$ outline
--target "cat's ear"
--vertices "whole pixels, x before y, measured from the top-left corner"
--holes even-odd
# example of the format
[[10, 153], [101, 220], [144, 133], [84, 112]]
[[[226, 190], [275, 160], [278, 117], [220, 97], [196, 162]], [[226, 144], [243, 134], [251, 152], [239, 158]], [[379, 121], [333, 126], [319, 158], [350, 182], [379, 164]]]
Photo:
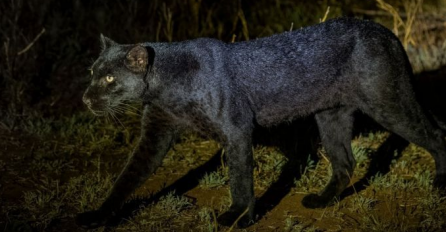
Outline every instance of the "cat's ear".
[[133, 47], [132, 47], [126, 55], [125, 62], [126, 67], [132, 71], [137, 72], [144, 72], [147, 70], [149, 63], [149, 53], [148, 49], [141, 45], [137, 45]]
[[104, 50], [112, 46], [117, 44], [116, 42], [109, 38], [105, 36], [101, 33], [100, 36], [101, 46], [102, 50]]

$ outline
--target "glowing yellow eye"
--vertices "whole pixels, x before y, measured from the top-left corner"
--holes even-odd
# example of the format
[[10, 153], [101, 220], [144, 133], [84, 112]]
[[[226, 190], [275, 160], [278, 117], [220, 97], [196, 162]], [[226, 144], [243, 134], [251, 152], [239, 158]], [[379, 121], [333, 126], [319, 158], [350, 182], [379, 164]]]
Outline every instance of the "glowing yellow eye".
[[114, 77], [112, 76], [106, 76], [106, 80], [109, 84], [110, 83], [114, 81]]

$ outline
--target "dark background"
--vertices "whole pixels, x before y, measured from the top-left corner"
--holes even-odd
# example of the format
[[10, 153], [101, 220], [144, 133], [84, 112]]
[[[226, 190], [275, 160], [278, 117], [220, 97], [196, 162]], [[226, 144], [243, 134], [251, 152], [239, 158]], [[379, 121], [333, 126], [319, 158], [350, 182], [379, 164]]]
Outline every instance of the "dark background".
[[[94, 164], [101, 154], [107, 154], [109, 158], [103, 157], [104, 166], [101, 172], [118, 173], [138, 136], [138, 116], [121, 116], [125, 128], [94, 118], [82, 104], [81, 97], [90, 80], [88, 68], [99, 54], [100, 48], [99, 37], [101, 33], [120, 43], [135, 43], [147, 41], [178, 41], [210, 36], [228, 42], [250, 40], [319, 23], [330, 7], [327, 18], [346, 16], [371, 20], [381, 23], [394, 31], [405, 45], [415, 71], [414, 86], [420, 102], [440, 119], [446, 119], [446, 15], [446, 0], [405, 1], [389, 0], [402, 21], [397, 21], [394, 14], [374, 0], [318, 0], [314, 1], [270, 0], [247, 1], [243, 0], [184, 0], [154, 1], [120, 0], [115, 1], [101, 0], [94, 1], [80, 0], [1, 0], [0, 5], [0, 112], [0, 201], [1, 209], [0, 229], [16, 222], [27, 230], [54, 231], [72, 226], [72, 216], [79, 211], [75, 203], [63, 201], [64, 213], [57, 211], [56, 216], [42, 216], [42, 212], [52, 212], [54, 199], [45, 203], [50, 205], [37, 208], [27, 200], [23, 200], [25, 192], [37, 189], [43, 193], [49, 189], [57, 189], [53, 185], [41, 184], [44, 179], [57, 179], [65, 190], [69, 189], [70, 178], [81, 177], [83, 173], [96, 172]], [[278, 127], [279, 142], [286, 142], [285, 138], [292, 138], [295, 128], [301, 130], [300, 138], [311, 140], [314, 135], [311, 118]], [[272, 134], [271, 129], [261, 132], [258, 140], [267, 143], [264, 139]], [[358, 128], [368, 128], [374, 123], [366, 119], [358, 124]], [[92, 204], [97, 204], [107, 191], [101, 190], [98, 198], [92, 198]], [[88, 186], [85, 181], [78, 186]], [[56, 162], [59, 166], [47, 166]], [[64, 166], [66, 162], [72, 166]]]

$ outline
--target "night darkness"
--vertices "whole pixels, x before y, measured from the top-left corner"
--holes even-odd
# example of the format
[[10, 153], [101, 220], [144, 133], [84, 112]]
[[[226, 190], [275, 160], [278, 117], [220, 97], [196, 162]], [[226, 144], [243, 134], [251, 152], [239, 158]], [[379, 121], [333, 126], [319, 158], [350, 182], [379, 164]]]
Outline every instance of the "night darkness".
[[[100, 34], [122, 44], [134, 44], [144, 42], [173, 42], [205, 37], [214, 38], [229, 43], [246, 41], [312, 25], [337, 17], [353, 17], [378, 22], [393, 31], [404, 45], [415, 74], [413, 84], [418, 101], [436, 119], [446, 122], [446, 0], [366, 0], [319, 0], [313, 1], [267, 0], [250, 1], [240, 0], [186, 0], [152, 1], [120, 0], [116, 1], [54, 0], [43, 1], [2, 0], [0, 6], [0, 231], [86, 231], [75, 223], [76, 214], [96, 209], [102, 204], [138, 142], [140, 134], [141, 103], [130, 102], [112, 117], [95, 117], [82, 102], [82, 97], [91, 80], [89, 69], [101, 51]], [[301, 200], [306, 194], [319, 192], [326, 185], [332, 172], [325, 150], [321, 145], [314, 117], [301, 118], [270, 128], [256, 127], [254, 131], [254, 189], [257, 203], [255, 211], [256, 223], [244, 230], [220, 225], [215, 220], [230, 208], [228, 163], [221, 144], [190, 131], [179, 136], [155, 173], [135, 191], [116, 215], [96, 231], [440, 231], [446, 230], [446, 203], [444, 197], [432, 184], [436, 165], [428, 152], [386, 131], [364, 115], [358, 113], [351, 147], [357, 163], [350, 185], [333, 205], [326, 208], [310, 209], [303, 206]]]

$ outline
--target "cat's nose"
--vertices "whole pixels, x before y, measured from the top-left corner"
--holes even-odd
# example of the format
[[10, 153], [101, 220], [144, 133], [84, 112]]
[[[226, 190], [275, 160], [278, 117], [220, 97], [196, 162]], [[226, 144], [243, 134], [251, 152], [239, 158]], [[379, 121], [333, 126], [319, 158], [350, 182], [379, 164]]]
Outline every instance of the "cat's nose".
[[92, 104], [90, 99], [89, 99], [84, 95], [82, 99], [85, 105], [86, 104], [89, 108], [91, 105]]

